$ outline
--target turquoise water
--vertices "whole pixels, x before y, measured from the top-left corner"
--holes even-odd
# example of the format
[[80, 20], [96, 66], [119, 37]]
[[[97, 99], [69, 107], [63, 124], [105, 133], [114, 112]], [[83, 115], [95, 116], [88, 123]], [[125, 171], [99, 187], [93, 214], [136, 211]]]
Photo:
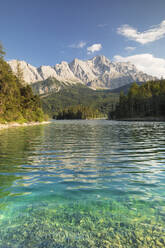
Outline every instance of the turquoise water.
[[55, 121], [47, 125], [14, 128], [0, 131], [0, 248], [42, 248], [66, 248], [86, 247], [132, 248], [165, 247], [165, 123], [129, 122], [118, 122], [100, 120], [96, 121]]

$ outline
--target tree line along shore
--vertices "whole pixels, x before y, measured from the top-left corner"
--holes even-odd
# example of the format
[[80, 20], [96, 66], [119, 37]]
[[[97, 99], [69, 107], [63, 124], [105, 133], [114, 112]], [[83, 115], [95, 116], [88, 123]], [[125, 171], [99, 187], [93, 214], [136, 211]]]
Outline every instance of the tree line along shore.
[[4, 59], [5, 51], [4, 53], [2, 45], [0, 45], [0, 124], [6, 124], [12, 122], [20, 123], [41, 122], [46, 120], [47, 118], [43, 111], [41, 107], [41, 101], [39, 96], [33, 94], [32, 90], [30, 86], [25, 84], [22, 73], [20, 69], [18, 63], [17, 74], [15, 75], [8, 64]]
[[109, 118], [113, 119], [122, 120], [134, 120], [141, 121], [145, 120], [152, 121], [164, 121], [165, 119], [165, 80], [159, 80], [155, 81], [147, 82], [146, 83], [139, 85], [137, 83], [133, 83], [128, 92], [126, 96], [122, 91], [120, 94], [119, 102], [116, 107], [115, 111], [113, 111], [109, 114]]
[[165, 80], [152, 81], [141, 84], [133, 83], [126, 95], [122, 91], [120, 95], [109, 91], [94, 91], [86, 87], [79, 85], [70, 88], [64, 89], [59, 93], [54, 93], [50, 96], [41, 98], [33, 93], [32, 88], [23, 81], [23, 73], [18, 62], [17, 68], [17, 72], [15, 75], [8, 64], [4, 59], [5, 53], [1, 44], [0, 45], [0, 128], [4, 128], [4, 125], [13, 126], [17, 126], [16, 123], [20, 124], [27, 123], [40, 123], [46, 121], [50, 118], [57, 119], [93, 119], [106, 118], [114, 120], [160, 121], [165, 121]]

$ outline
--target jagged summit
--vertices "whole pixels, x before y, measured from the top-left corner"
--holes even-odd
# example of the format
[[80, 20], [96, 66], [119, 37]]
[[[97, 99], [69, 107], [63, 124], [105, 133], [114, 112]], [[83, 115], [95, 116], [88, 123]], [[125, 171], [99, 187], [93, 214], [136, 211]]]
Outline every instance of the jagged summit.
[[96, 56], [91, 59], [95, 64], [100, 63], [106, 64], [111, 62], [110, 61], [110, 60], [103, 55], [100, 55]]
[[[24, 61], [19, 61], [21, 69], [22, 69], [24, 78], [25, 81], [30, 84], [35, 82], [44, 80], [50, 77], [55, 78], [59, 81], [68, 83], [72, 84], [75, 83], [81, 83], [91, 87], [95, 89], [99, 88], [108, 89], [114, 89], [125, 85], [135, 81], [139, 82], [140, 81], [144, 82], [150, 80], [155, 80], [156, 78], [146, 74], [138, 70], [134, 65], [129, 62], [111, 62], [108, 58], [103, 55], [99, 55], [85, 61], [76, 58], [70, 63], [63, 61], [59, 64], [53, 66], [49, 66], [44, 65], [37, 68], [29, 64]], [[17, 64], [18, 64], [17, 60], [12, 60], [8, 62], [15, 73], [17, 70]]]

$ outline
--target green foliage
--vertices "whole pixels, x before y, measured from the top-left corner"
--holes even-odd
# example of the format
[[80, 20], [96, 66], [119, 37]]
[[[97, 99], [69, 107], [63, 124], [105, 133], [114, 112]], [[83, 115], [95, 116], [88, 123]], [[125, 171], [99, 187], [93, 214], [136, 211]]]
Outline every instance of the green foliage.
[[72, 106], [64, 109], [63, 111], [59, 112], [57, 116], [54, 116], [54, 118], [61, 119], [91, 119], [103, 117], [105, 116], [96, 109], [93, 109], [92, 107], [80, 105], [75, 105], [77, 106]]
[[102, 115], [107, 116], [109, 110], [114, 110], [117, 103], [118, 103], [119, 99], [119, 94], [112, 93], [108, 91], [102, 90], [93, 90], [88, 87], [81, 84], [76, 84], [76, 85], [64, 87], [59, 92], [53, 93], [47, 96], [47, 95], [42, 97], [42, 105], [45, 113], [48, 113], [50, 117], [55, 116], [56, 116], [64, 110], [69, 107], [73, 107], [79, 105], [81, 105], [85, 107], [91, 107], [91, 108], [96, 110], [97, 109]]
[[21, 68], [20, 63], [21, 62], [17, 61], [16, 74], [17, 80], [20, 84], [25, 85], [26, 85], [25, 80], [24, 82], [23, 70]]
[[5, 54], [2, 44], [0, 42], [0, 58], [4, 58], [3, 57]]
[[165, 80], [160, 80], [158, 81], [153, 81], [145, 83], [139, 86], [136, 83], [132, 84], [132, 85], [127, 95], [124, 95], [122, 92], [120, 95], [120, 100], [118, 105], [115, 111], [110, 113], [113, 118], [122, 118], [129, 117], [127, 118], [140, 117], [144, 117], [148, 116], [155, 117], [165, 117]]
[[[42, 110], [41, 109], [41, 105], [39, 97], [34, 95], [30, 86], [25, 86], [21, 84], [22, 80], [21, 75], [21, 71], [19, 71], [19, 76], [21, 77], [16, 77], [12, 72], [10, 67], [4, 60], [2, 56], [0, 58], [0, 123], [11, 122], [18, 122], [20, 123], [34, 121], [43, 121], [44, 119], [44, 115]], [[0, 54], [3, 54], [3, 51], [1, 51], [1, 45], [0, 47]]]

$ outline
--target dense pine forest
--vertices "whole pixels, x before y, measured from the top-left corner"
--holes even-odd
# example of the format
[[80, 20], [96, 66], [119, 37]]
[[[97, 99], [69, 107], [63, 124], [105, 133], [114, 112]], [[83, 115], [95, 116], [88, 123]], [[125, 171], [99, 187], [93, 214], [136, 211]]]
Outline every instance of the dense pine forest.
[[[48, 113], [50, 117], [57, 116], [61, 116], [61, 114], [64, 110], [65, 113], [68, 112], [68, 107], [71, 108], [69, 111], [77, 111], [74, 109], [78, 109], [78, 110], [83, 108], [82, 112], [87, 111], [86, 114], [88, 117], [88, 112], [92, 111], [94, 116], [100, 114], [98, 115], [104, 116], [108, 116], [108, 112], [114, 110], [116, 105], [119, 101], [119, 94], [117, 93], [111, 93], [110, 91], [106, 90], [93, 90], [88, 87], [84, 85], [76, 83], [78, 84], [74, 85], [68, 86], [59, 91], [48, 95], [43, 95], [41, 99], [42, 101], [42, 105], [45, 112], [46, 113]], [[82, 116], [84, 115], [83, 113]]]
[[[44, 112], [48, 114], [51, 118], [58, 119], [90, 119], [106, 117], [109, 111], [109, 118], [112, 119], [157, 117], [165, 118], [165, 80], [152, 81], [141, 84], [133, 83], [126, 95], [122, 91], [119, 98], [119, 94], [104, 90], [97, 90], [95, 91], [85, 86], [80, 84], [64, 87], [58, 92], [53, 92], [48, 95], [43, 95], [41, 101], [38, 95], [34, 94], [31, 87], [24, 82], [23, 78], [23, 74], [18, 63], [16, 76], [12, 71], [10, 67], [4, 59], [5, 52], [4, 51], [2, 45], [0, 45], [0, 123], [14, 122], [25, 123], [23, 122], [42, 121], [46, 118]], [[42, 107], [44, 111], [43, 113]]]
[[100, 118], [104, 117], [104, 114], [98, 111], [98, 110], [88, 106], [78, 105], [77, 106], [73, 106], [66, 108], [62, 111], [57, 114], [58, 115], [53, 117], [56, 119], [91, 119]]
[[129, 90], [127, 95], [125, 95], [121, 91], [120, 95], [120, 99], [115, 111], [110, 112], [110, 113], [109, 117], [113, 119], [135, 118], [138, 117], [160, 117], [165, 118], [165, 80], [160, 80], [156, 81], [153, 81], [145, 83], [141, 85], [137, 85], [136, 83], [132, 84], [131, 88]]
[[15, 122], [23, 123], [26, 122], [33, 122], [31, 121], [39, 122], [43, 121], [45, 117], [43, 112], [41, 106], [40, 98], [38, 96], [34, 95], [30, 86], [26, 85], [22, 78], [22, 74], [18, 63], [18, 66], [17, 75], [14, 75], [10, 67], [6, 62], [4, 59], [5, 51], [4, 53], [3, 48], [1, 44], [0, 46], [0, 123]]

